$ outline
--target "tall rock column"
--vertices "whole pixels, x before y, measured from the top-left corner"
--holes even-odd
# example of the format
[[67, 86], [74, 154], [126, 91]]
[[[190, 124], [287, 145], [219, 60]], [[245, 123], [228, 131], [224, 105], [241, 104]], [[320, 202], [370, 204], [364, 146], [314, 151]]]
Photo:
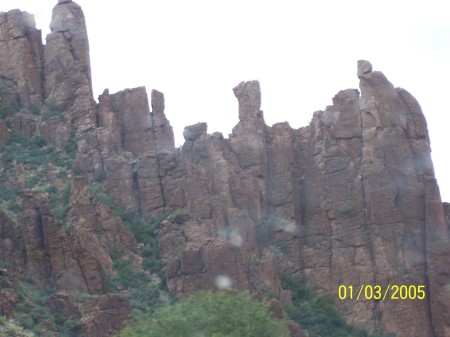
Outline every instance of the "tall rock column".
[[0, 13], [0, 96], [3, 97], [2, 93], [4, 89], [10, 85], [14, 87], [10, 89], [19, 93], [20, 104], [25, 107], [29, 108], [33, 105], [40, 105], [42, 102], [42, 88], [41, 83], [43, 55], [43, 48], [41, 40], [41, 31], [36, 29], [34, 16], [28, 13], [17, 10], [12, 10], [6, 13]]
[[[428, 291], [428, 298], [424, 301], [383, 301], [376, 304], [376, 311], [381, 313], [380, 325], [389, 331], [401, 331], [407, 336], [442, 337], [449, 336], [437, 331], [434, 325], [434, 318], [430, 321], [422, 318], [433, 316], [437, 308], [445, 308], [444, 300], [436, 297], [441, 295], [442, 285], [430, 271], [430, 255], [441, 256], [433, 247], [436, 242], [436, 237], [429, 237], [431, 229], [444, 227], [430, 218], [428, 209], [439, 199], [438, 204], [442, 207], [439, 196], [431, 192], [428, 181], [434, 174], [431, 162], [428, 138], [425, 120], [420, 109], [403, 89], [395, 89], [381, 72], [373, 71], [369, 61], [358, 61], [358, 75], [360, 79], [361, 97], [360, 102], [362, 129], [362, 174], [366, 211], [366, 219], [369, 233], [375, 276], [374, 282], [385, 287], [389, 284], [407, 285], [434, 284]], [[433, 265], [448, 271], [448, 267], [440, 261], [433, 261]], [[449, 249], [448, 240], [442, 243]]]
[[450, 336], [450, 325], [448, 313], [450, 312], [450, 248], [448, 232], [445, 216], [445, 210], [441, 201], [439, 189], [435, 177], [425, 176], [425, 211], [426, 259], [428, 291], [431, 320], [434, 336], [439, 337], [445, 337]]
[[54, 105], [61, 111], [70, 111], [75, 121], [75, 126], [82, 131], [95, 127], [95, 122], [93, 110], [95, 103], [93, 99], [88, 37], [84, 15], [80, 6], [69, 0], [61, 1], [54, 7], [50, 26], [51, 32], [47, 37], [47, 42], [45, 48], [45, 94], [46, 102]]
[[242, 82], [233, 89], [235, 95], [239, 103], [239, 122], [233, 129], [229, 141], [231, 149], [236, 156], [239, 162], [239, 166], [251, 177], [257, 178], [256, 185], [254, 179], [243, 179], [239, 182], [242, 188], [250, 191], [247, 200], [243, 200], [249, 210], [256, 218], [260, 219], [266, 215], [267, 201], [267, 188], [268, 166], [266, 137], [267, 133], [267, 129], [261, 109], [261, 95], [259, 81], [249, 81], [247, 82]]
[[89, 57], [89, 43], [84, 15], [80, 6], [70, 0], [62, 0], [54, 7], [50, 26], [51, 32], [47, 37], [47, 43], [45, 47], [45, 62], [44, 73], [45, 101], [50, 108], [70, 112], [71, 127], [77, 131], [75, 139], [79, 155], [74, 164], [86, 173], [103, 172], [103, 164], [97, 135], [95, 131], [96, 126], [95, 103], [93, 99], [90, 62]]

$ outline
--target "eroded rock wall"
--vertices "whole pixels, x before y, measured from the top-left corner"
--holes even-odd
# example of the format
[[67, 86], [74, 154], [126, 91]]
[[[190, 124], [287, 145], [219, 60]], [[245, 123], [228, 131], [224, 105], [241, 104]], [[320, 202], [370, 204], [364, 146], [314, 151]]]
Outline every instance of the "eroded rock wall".
[[[278, 282], [267, 282], [279, 271], [295, 273], [308, 284], [316, 286], [319, 293], [336, 294], [339, 285], [381, 285], [384, 289], [389, 285], [426, 285], [427, 298], [422, 301], [335, 301], [337, 305], [350, 321], [371, 331], [392, 331], [401, 336], [447, 336], [449, 323], [444, 318], [449, 309], [448, 292], [449, 255], [448, 228], [434, 175], [425, 118], [417, 102], [406, 90], [394, 87], [382, 73], [374, 71], [368, 61], [361, 61], [358, 66], [361, 92], [351, 89], [339, 92], [333, 99], [333, 105], [315, 113], [309, 126], [294, 131], [286, 122], [267, 127], [259, 110], [260, 95], [257, 82], [242, 83], [234, 89], [239, 102], [239, 123], [227, 140], [219, 134], [207, 135], [205, 125], [199, 124], [186, 128], [184, 144], [180, 158], [186, 174], [182, 179], [187, 203], [185, 209], [193, 218], [181, 224], [171, 223], [159, 234], [163, 255], [170, 262], [167, 271], [168, 287], [180, 293], [218, 285], [210, 281], [220, 275], [228, 275], [233, 285], [260, 291], [265, 287], [255, 279], [263, 280], [266, 287], [278, 291]], [[234, 264], [207, 265], [219, 254], [224, 260], [233, 259], [236, 241], [241, 252], [239, 260], [258, 265], [258, 274], [250, 268], [237, 272]], [[270, 254], [278, 267], [273, 270], [265, 265]], [[178, 257], [169, 254], [182, 248]]]
[[[219, 133], [208, 134], [205, 122], [189, 126], [184, 131], [185, 142], [181, 149], [175, 149], [172, 127], [164, 114], [164, 95], [153, 89], [150, 104], [145, 88], [127, 89], [111, 95], [107, 89], [100, 97], [97, 105], [93, 99], [87, 30], [81, 7], [69, 0], [62, 0], [55, 6], [47, 44], [43, 46], [31, 15], [16, 10], [0, 14], [0, 71], [1, 97], [18, 108], [44, 104], [49, 108], [67, 111], [67, 121], [57, 116], [45, 121], [26, 112], [13, 115], [10, 122], [23, 136], [29, 138], [41, 133], [49, 143], [60, 146], [69, 141], [76, 141], [78, 153], [73, 165], [84, 177], [74, 178], [66, 227], [52, 215], [46, 194], [24, 195], [22, 216], [16, 228], [6, 214], [0, 212], [0, 256], [29, 277], [40, 287], [53, 286], [63, 290], [88, 292], [102, 299], [73, 310], [73, 317], [79, 317], [84, 309], [93, 317], [84, 327], [87, 335], [109, 335], [103, 330], [116, 329], [129, 312], [129, 303], [122, 297], [105, 295], [104, 270], [112, 270], [110, 252], [113, 248], [138, 267], [143, 261], [130, 251], [137, 245], [119, 218], [94, 198], [88, 185], [93, 181], [101, 182], [105, 192], [114, 197], [115, 205], [147, 220], [160, 213], [178, 214], [168, 218], [159, 234], [159, 242], [169, 289], [181, 295], [203, 288], [227, 288], [250, 289], [262, 294], [268, 291], [281, 292], [278, 274], [283, 271], [295, 275], [304, 283], [315, 286], [318, 293], [329, 293], [348, 320], [371, 331], [391, 331], [400, 336], [449, 337], [450, 227], [448, 204], [442, 205], [430, 155], [430, 144], [425, 118], [418, 103], [406, 90], [395, 87], [367, 61], [359, 61], [357, 71], [361, 90], [350, 89], [339, 92], [325, 110], [315, 112], [309, 125], [299, 129], [292, 129], [287, 122], [266, 126], [261, 109], [261, 93], [258, 81], [242, 82], [233, 89], [239, 104], [239, 122], [228, 139]], [[339, 301], [336, 297], [338, 286], [387, 285], [426, 285], [426, 299], [421, 301]], [[10, 130], [0, 121], [0, 146], [7, 144]], [[23, 242], [25, 259], [13, 248], [18, 239]], [[94, 322], [102, 316], [100, 326]]]
[[[36, 29], [34, 16], [28, 13], [17, 10], [13, 10], [6, 13], [0, 13], [0, 74], [2, 79], [9, 81], [15, 86], [21, 105], [28, 108], [34, 105], [41, 105], [43, 98], [43, 85], [42, 81], [43, 73], [43, 49], [41, 37], [41, 31]], [[6, 86], [6, 84], [0, 82], [0, 85]]]

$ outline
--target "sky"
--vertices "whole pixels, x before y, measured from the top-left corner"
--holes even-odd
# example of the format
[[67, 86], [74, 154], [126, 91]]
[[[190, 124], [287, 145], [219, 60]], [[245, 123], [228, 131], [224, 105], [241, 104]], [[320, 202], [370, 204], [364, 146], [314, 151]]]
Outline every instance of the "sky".
[[[395, 86], [404, 88], [417, 98], [427, 119], [431, 142], [433, 161], [443, 201], [450, 202], [450, 157], [447, 147], [450, 143], [450, 112], [447, 98], [450, 93], [450, 19], [447, 0], [410, 1], [402, 0], [318, 0], [312, 1], [290, 0], [229, 0], [225, 1], [211, 0], [126, 0], [78, 0], [85, 13], [89, 38], [94, 95], [96, 99], [106, 87], [113, 93], [126, 88], [146, 86], [147, 90], [156, 89], [165, 93], [166, 114], [174, 129], [177, 146], [183, 143], [182, 132], [185, 126], [207, 121], [209, 134], [218, 131], [227, 136], [238, 121], [238, 104], [231, 89], [242, 81], [259, 79], [262, 93], [262, 107], [267, 125], [288, 121], [292, 127], [299, 128], [308, 124], [314, 112], [332, 104], [332, 98], [338, 91], [350, 88], [358, 88], [356, 69], [357, 60], [366, 59], [372, 63], [374, 70], [381, 70]], [[37, 27], [42, 30], [45, 39], [51, 19], [51, 10], [58, 0], [0, 0], [0, 12], [19, 8], [35, 15]]]

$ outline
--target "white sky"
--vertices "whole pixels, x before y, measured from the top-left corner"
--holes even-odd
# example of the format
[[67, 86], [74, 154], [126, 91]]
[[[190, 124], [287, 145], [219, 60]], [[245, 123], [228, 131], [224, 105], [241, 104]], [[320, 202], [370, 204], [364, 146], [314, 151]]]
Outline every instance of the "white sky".
[[[226, 137], [238, 120], [237, 101], [231, 89], [243, 80], [259, 79], [262, 91], [262, 107], [267, 125], [287, 121], [295, 128], [307, 125], [314, 111], [324, 109], [339, 90], [358, 87], [356, 65], [357, 59], [368, 59], [376, 70], [381, 70], [395, 86], [403, 87], [417, 98], [427, 118], [436, 173], [444, 201], [450, 201], [450, 157], [447, 148], [450, 142], [450, 116], [448, 97], [450, 89], [450, 17], [447, 0], [410, 1], [402, 0], [318, 0], [312, 1], [290, 0], [228, 0], [224, 1], [212, 0], [109, 0], [78, 0], [85, 13], [90, 41], [91, 63], [95, 98], [107, 87], [112, 93], [123, 89], [145, 85], [149, 93], [152, 88], [164, 92], [166, 100], [166, 114], [174, 128], [177, 145], [183, 143], [182, 131], [184, 127], [201, 121], [208, 122], [208, 132], [221, 131]], [[18, 8], [35, 14], [38, 29], [42, 29], [44, 38], [49, 31], [52, 9], [57, 0], [0, 0], [0, 12]]]

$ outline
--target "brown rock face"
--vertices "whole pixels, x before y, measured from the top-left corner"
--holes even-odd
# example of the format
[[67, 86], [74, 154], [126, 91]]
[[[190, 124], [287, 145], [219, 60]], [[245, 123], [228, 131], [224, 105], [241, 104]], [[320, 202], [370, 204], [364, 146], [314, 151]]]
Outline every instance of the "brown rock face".
[[[158, 236], [169, 289], [183, 296], [199, 289], [222, 288], [250, 289], [262, 294], [268, 291], [278, 292], [286, 303], [290, 295], [282, 290], [277, 276], [281, 271], [293, 274], [306, 284], [316, 286], [319, 294], [330, 293], [340, 311], [350, 322], [371, 332], [394, 332], [400, 337], [448, 337], [450, 332], [450, 206], [442, 203], [432, 164], [426, 120], [417, 101], [406, 90], [395, 87], [367, 61], [358, 61], [357, 75], [360, 80], [360, 91], [353, 89], [340, 91], [325, 110], [315, 112], [309, 126], [294, 130], [286, 122], [267, 127], [262, 113], [260, 87], [258, 81], [242, 82], [233, 89], [239, 104], [239, 122], [227, 140], [220, 133], [208, 134], [205, 122], [186, 127], [183, 149], [175, 149], [172, 128], [164, 113], [164, 95], [156, 90], [151, 91], [151, 109], [145, 88], [127, 89], [111, 95], [107, 89], [100, 97], [98, 106], [93, 100], [88, 41], [84, 17], [80, 7], [70, 0], [60, 0], [54, 9], [50, 33], [44, 48], [30, 15], [19, 11], [0, 13], [0, 108], [11, 107], [16, 111], [45, 103], [69, 114], [67, 122], [56, 116], [45, 121], [24, 111], [8, 117], [7, 122], [0, 122], [0, 147], [7, 143], [9, 135], [8, 122], [27, 139], [41, 133], [49, 143], [61, 146], [71, 139], [77, 143], [78, 153], [72, 164], [88, 178], [102, 182], [104, 190], [113, 197], [116, 205], [146, 219], [162, 213], [170, 214]], [[53, 299], [52, 306], [71, 317], [82, 317], [86, 336], [108, 336], [118, 329], [129, 313], [129, 304], [123, 296], [106, 294], [103, 270], [112, 270], [112, 261], [109, 253], [112, 249], [138, 267], [142, 260], [130, 251], [136, 249], [136, 242], [117, 217], [93, 197], [86, 178], [74, 178], [69, 208], [64, 224], [54, 218], [45, 193], [23, 196], [23, 213], [16, 227], [4, 212], [0, 211], [0, 257], [21, 274], [25, 274], [41, 287], [53, 286], [61, 290], [88, 292], [96, 297], [79, 307], [63, 296]], [[338, 300], [337, 291], [341, 284], [359, 289], [364, 285], [397, 286], [425, 286], [425, 300]], [[1, 312], [11, 311], [15, 298], [0, 301]], [[298, 325], [290, 325], [291, 335], [302, 336]], [[24, 254], [16, 249], [18, 242], [24, 242]]]
[[21, 257], [22, 252], [20, 250], [20, 244], [22, 240], [20, 232], [18, 228], [14, 224], [10, 217], [0, 208], [0, 248], [1, 246], [0, 255], [0, 259], [9, 269], [13, 269], [19, 274], [23, 273], [24, 261], [22, 255]]
[[0, 122], [0, 149], [6, 145], [9, 137], [8, 138], [9, 134], [8, 129], [5, 124], [1, 121]]
[[41, 106], [43, 95], [43, 89], [41, 84], [43, 59], [43, 49], [41, 39], [41, 31], [36, 29], [34, 17], [33, 15], [17, 10], [12, 10], [6, 13], [0, 13], [0, 73], [1, 77], [13, 82], [16, 88], [21, 105], [25, 107], [30, 107], [35, 104]]
[[74, 180], [70, 202], [71, 207], [66, 217], [66, 228], [54, 218], [50, 209], [47, 198], [43, 195], [34, 196], [30, 195], [25, 196], [23, 203], [23, 214], [20, 220], [20, 228], [25, 246], [27, 275], [41, 288], [51, 286], [70, 291], [87, 292], [93, 294], [100, 294], [105, 292], [105, 280], [104, 270], [112, 270], [112, 263], [109, 253], [113, 248], [121, 255], [126, 256], [134, 266], [143, 263], [139, 257], [130, 252], [131, 248], [136, 248], [136, 242], [130, 233], [126, 231], [121, 220], [111, 214], [111, 211], [94, 199], [87, 184], [82, 178]]
[[[167, 274], [169, 288], [180, 293], [206, 287], [216, 287], [213, 275], [226, 275], [233, 286], [262, 290], [261, 278], [273, 290], [278, 291], [277, 271], [296, 273], [309, 284], [319, 286], [319, 292], [336, 293], [339, 285], [381, 285], [384, 289], [389, 285], [425, 285], [428, 297], [422, 301], [336, 301], [336, 305], [351, 322], [372, 331], [378, 330], [395, 332], [400, 336], [447, 336], [449, 320], [444, 317], [448, 311], [449, 257], [448, 222], [435, 180], [425, 119], [417, 102], [406, 90], [394, 87], [382, 73], [373, 71], [369, 62], [363, 61], [358, 64], [361, 92], [351, 89], [339, 92], [333, 99], [333, 105], [315, 113], [309, 126], [295, 131], [286, 123], [277, 124], [270, 128], [265, 125], [260, 109], [260, 95], [258, 82], [241, 83], [234, 90], [239, 102], [239, 122], [228, 141], [219, 134], [207, 135], [205, 127], [200, 124], [186, 128], [186, 142], [177, 163], [186, 173], [180, 178], [186, 202], [185, 209], [194, 218], [180, 225], [169, 224], [162, 230], [159, 238], [163, 256], [168, 261]], [[262, 264], [252, 270], [243, 267], [262, 262], [267, 250], [277, 252], [278, 269]], [[237, 236], [240, 246], [233, 246]], [[169, 254], [178, 250], [179, 256]]]
[[45, 49], [45, 96], [47, 102], [54, 102], [58, 107], [62, 111], [69, 109], [75, 110], [82, 107], [90, 107], [93, 98], [92, 91], [91, 75], [89, 55], [89, 46], [84, 15], [80, 6], [73, 2], [69, 1], [61, 1], [54, 7], [50, 26], [51, 32], [47, 37], [47, 41]]
[[121, 294], [117, 294], [95, 295], [85, 302], [77, 305], [73, 300], [70, 295], [59, 293], [52, 296], [48, 301], [48, 305], [54, 311], [63, 314], [67, 319], [78, 320], [82, 323], [82, 336], [86, 336], [107, 337], [112, 336], [120, 330], [123, 326], [123, 322], [130, 318], [131, 308], [127, 297]]
[[121, 294], [108, 294], [93, 298], [83, 306], [84, 318], [83, 325], [83, 329], [86, 336], [90, 336], [107, 337], [115, 335], [124, 325], [124, 322], [130, 318], [131, 308], [127, 297]]

